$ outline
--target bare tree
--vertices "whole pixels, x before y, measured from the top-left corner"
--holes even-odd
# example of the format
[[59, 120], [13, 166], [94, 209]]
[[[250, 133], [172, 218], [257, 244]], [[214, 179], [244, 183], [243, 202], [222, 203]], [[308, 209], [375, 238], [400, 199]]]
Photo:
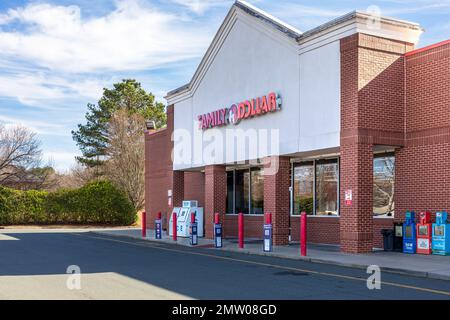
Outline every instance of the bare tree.
[[37, 139], [36, 134], [21, 126], [6, 128], [2, 125], [0, 125], [0, 185], [4, 184], [8, 181], [22, 179], [27, 171], [40, 165], [42, 152], [40, 148], [40, 141]]
[[98, 172], [98, 168], [94, 167], [94, 168], [86, 166], [80, 163], [78, 163], [72, 167], [69, 173], [65, 177], [62, 182], [65, 188], [78, 188], [83, 186], [87, 183], [97, 179], [101, 178], [101, 176]]
[[109, 125], [110, 144], [107, 150], [108, 159], [105, 164], [105, 175], [122, 190], [126, 193], [136, 210], [142, 209], [144, 205], [144, 162], [145, 158], [144, 151], [144, 139], [145, 119], [139, 114], [130, 114], [125, 110], [118, 110], [113, 115]]

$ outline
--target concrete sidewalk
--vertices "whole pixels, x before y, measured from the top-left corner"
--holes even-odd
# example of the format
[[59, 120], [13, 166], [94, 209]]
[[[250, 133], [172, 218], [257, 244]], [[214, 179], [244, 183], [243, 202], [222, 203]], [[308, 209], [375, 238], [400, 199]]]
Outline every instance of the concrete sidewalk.
[[[339, 246], [309, 244], [307, 257], [300, 257], [299, 244], [292, 244], [288, 246], [275, 246], [273, 252], [268, 253], [262, 251], [262, 240], [252, 240], [246, 241], [244, 249], [238, 249], [237, 239], [229, 239], [223, 240], [223, 249], [218, 249], [214, 248], [214, 241], [202, 238], [199, 238], [199, 242], [198, 247], [209, 248], [212, 250], [220, 250], [284, 258], [301, 260], [319, 263], [331, 264], [365, 269], [370, 265], [378, 265], [384, 272], [398, 273], [430, 278], [450, 281], [450, 256], [424, 255], [412, 255], [395, 252], [374, 251], [372, 254], [348, 254], [340, 252]], [[126, 228], [128, 229], [102, 230], [97, 230], [92, 232], [99, 234], [114, 236], [127, 237], [137, 239], [142, 239], [141, 234], [141, 229], [133, 228], [135, 229]], [[147, 230], [147, 236], [146, 240], [154, 242], [160, 242], [174, 244], [174, 241], [163, 232], [163, 240], [154, 240], [154, 230]], [[184, 238], [178, 237], [177, 245], [190, 246], [188, 238]]]

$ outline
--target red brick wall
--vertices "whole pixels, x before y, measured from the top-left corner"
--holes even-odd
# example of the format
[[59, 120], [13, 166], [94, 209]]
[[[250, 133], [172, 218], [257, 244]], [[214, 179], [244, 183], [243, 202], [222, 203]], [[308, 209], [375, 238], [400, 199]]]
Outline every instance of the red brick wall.
[[197, 200], [200, 207], [204, 207], [205, 201], [204, 203], [205, 195], [205, 174], [202, 172], [184, 172], [184, 200]]
[[[261, 215], [244, 215], [244, 238], [263, 239], [263, 229], [264, 217]], [[238, 237], [238, 215], [225, 215], [223, 222], [223, 233], [225, 238], [233, 238]]]
[[388, 218], [374, 218], [373, 221], [373, 247], [376, 248], [383, 248], [383, 237], [381, 233], [382, 228], [383, 229], [392, 229], [394, 228], [393, 224], [395, 220]]
[[289, 243], [289, 225], [290, 203], [290, 196], [289, 192], [291, 176], [290, 175], [291, 166], [289, 157], [269, 157], [265, 159], [264, 176], [264, 212], [272, 214], [273, 232], [273, 241], [274, 245], [285, 245]]
[[[323, 244], [327, 244], [340, 245], [340, 217], [320, 217], [308, 216], [308, 226], [307, 231], [308, 243]], [[378, 248], [383, 248], [383, 239], [381, 233], [382, 229], [393, 229], [393, 219], [373, 218], [373, 247]], [[291, 233], [293, 241], [300, 241], [300, 217], [294, 216], [291, 219]]]
[[[308, 216], [307, 221], [307, 243], [332, 244], [340, 244], [340, 219], [337, 217], [320, 217]], [[300, 241], [300, 216], [291, 216], [291, 236], [293, 241]]]
[[168, 206], [167, 190], [172, 189], [172, 162], [171, 157], [172, 147], [171, 136], [173, 129], [173, 106], [167, 107], [168, 123], [167, 128], [153, 133], [146, 133], [145, 140], [145, 154], [146, 158], [145, 165], [145, 209], [148, 215], [147, 220], [147, 224], [148, 228], [154, 228], [154, 221], [158, 212], [162, 212], [163, 216], [167, 216], [171, 211]]
[[[371, 252], [373, 247], [373, 154], [372, 145], [367, 143], [344, 143], [341, 139], [341, 145], [340, 149], [341, 153], [341, 172], [340, 187], [341, 185], [340, 229], [341, 247], [343, 251], [355, 253]], [[352, 189], [353, 203], [348, 206], [344, 204], [345, 190]]]
[[380, 38], [363, 34], [356, 34], [341, 40], [341, 138], [353, 138], [359, 136], [365, 138], [365, 142], [374, 144], [403, 146], [404, 142], [404, 126], [405, 122], [404, 113], [404, 59], [403, 54], [414, 47], [410, 44]]
[[[396, 220], [401, 220], [406, 210], [423, 211], [450, 210], [450, 162], [449, 158], [450, 152], [450, 42], [422, 52], [403, 53], [412, 50], [412, 45], [361, 34], [341, 39], [341, 218], [327, 218], [309, 217], [308, 242], [340, 244], [345, 252], [365, 252], [382, 245], [381, 229], [392, 226], [392, 219], [372, 219], [372, 145], [389, 145], [401, 147], [396, 152], [396, 184], [395, 188]], [[167, 190], [174, 187], [177, 195], [182, 193], [184, 198], [197, 200], [204, 206], [207, 224], [212, 221], [214, 212], [225, 213], [226, 179], [223, 167], [215, 166], [204, 173], [186, 173], [182, 176], [172, 173], [171, 152], [172, 148], [171, 135], [173, 128], [173, 107], [168, 107], [168, 129], [146, 136], [146, 210], [150, 213], [149, 226], [153, 226], [154, 215], [159, 211], [168, 212], [167, 201]], [[290, 185], [290, 166], [288, 158], [282, 157], [280, 174], [265, 178], [265, 211], [274, 213], [274, 233], [277, 244], [285, 243], [289, 219], [289, 207], [288, 192], [284, 192]], [[246, 236], [260, 238], [262, 233], [263, 216], [246, 216]], [[237, 215], [222, 216], [225, 236], [237, 236]], [[353, 207], [345, 207], [343, 198], [345, 189], [353, 189]], [[293, 240], [298, 239], [298, 217], [291, 218]], [[207, 232], [211, 237], [212, 229], [207, 226]], [[175, 186], [176, 181], [183, 181]]]
[[[167, 128], [151, 133], [146, 133], [145, 140], [145, 151], [146, 155], [145, 170], [145, 206], [148, 216], [147, 221], [147, 225], [150, 229], [154, 228], [154, 221], [158, 212], [162, 212], [166, 222], [168, 222], [174, 206], [181, 206], [183, 200], [199, 200], [199, 206], [204, 206], [204, 190], [205, 184], [204, 173], [200, 172], [191, 172], [173, 171], [172, 152], [173, 144], [171, 136], [174, 128], [173, 106], [167, 107]], [[172, 190], [172, 207], [168, 206], [168, 190]], [[164, 229], [168, 225], [163, 225]]]
[[[429, 50], [420, 52], [415, 54], [412, 52], [406, 56], [406, 131], [408, 135], [407, 139], [410, 140], [415, 137], [438, 134], [440, 132], [420, 132], [425, 130], [441, 128], [448, 128], [450, 124], [450, 110], [449, 106], [450, 92], [449, 88], [450, 82], [450, 43]], [[444, 131], [440, 133], [441, 134], [449, 133]]]
[[395, 195], [396, 211], [396, 220], [403, 220], [405, 211], [413, 210], [417, 213], [428, 210], [433, 212], [450, 209], [450, 88], [450, 42], [428, 50], [417, 52], [412, 52], [406, 55], [406, 146], [396, 153], [396, 191]]
[[[376, 37], [363, 34], [356, 34], [341, 40], [341, 167], [341, 177], [340, 186], [341, 206], [340, 231], [341, 247], [343, 251], [356, 253], [371, 252], [374, 242], [374, 223], [372, 211], [373, 205], [373, 146], [378, 144], [400, 146], [404, 145], [404, 113], [403, 109], [404, 93], [404, 79], [403, 54], [413, 48], [411, 44]], [[353, 202], [349, 207], [344, 204], [345, 190], [352, 190]]]
[[204, 208], [205, 226], [205, 237], [212, 240], [214, 236], [214, 231], [213, 227], [214, 223], [214, 214], [217, 213], [221, 214], [220, 220], [224, 222], [224, 217], [226, 209], [226, 195], [227, 191], [226, 166], [213, 165], [211, 166], [206, 166], [205, 171], [205, 204]]

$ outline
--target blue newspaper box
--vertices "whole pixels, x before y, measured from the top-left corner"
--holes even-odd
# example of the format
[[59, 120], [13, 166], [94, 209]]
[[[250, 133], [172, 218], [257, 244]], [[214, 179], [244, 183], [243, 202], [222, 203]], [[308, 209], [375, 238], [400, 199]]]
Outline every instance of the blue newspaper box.
[[438, 255], [450, 255], [450, 224], [448, 220], [448, 212], [437, 212], [436, 215], [436, 223], [433, 223], [432, 228], [432, 253]]
[[266, 252], [271, 252], [272, 250], [272, 224], [264, 224], [264, 228], [263, 226], [264, 232], [263, 251]]
[[406, 212], [405, 217], [405, 221], [403, 225], [403, 251], [404, 253], [415, 254], [416, 252], [417, 241], [416, 238], [416, 232], [415, 213], [413, 212]]
[[222, 248], [222, 225], [218, 223], [216, 224], [214, 224], [214, 229], [215, 247], [218, 248]]
[[190, 227], [190, 244], [193, 245], [193, 246], [198, 244], [198, 226], [197, 222], [191, 222]]
[[162, 239], [162, 220], [160, 219], [156, 219], [155, 222], [155, 239]]

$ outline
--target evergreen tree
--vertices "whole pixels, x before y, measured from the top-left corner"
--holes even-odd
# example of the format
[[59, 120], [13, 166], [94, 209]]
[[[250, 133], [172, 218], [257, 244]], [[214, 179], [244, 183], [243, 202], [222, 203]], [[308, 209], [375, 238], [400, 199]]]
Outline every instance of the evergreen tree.
[[72, 131], [72, 135], [83, 156], [77, 157], [79, 162], [91, 168], [98, 167], [104, 163], [109, 145], [108, 126], [114, 111], [126, 109], [130, 115], [135, 114], [139, 114], [147, 120], [154, 120], [157, 129], [166, 124], [166, 117], [164, 105], [156, 101], [154, 95], [146, 92], [136, 80], [132, 79], [126, 79], [119, 83], [114, 84], [112, 89], [104, 88], [103, 95], [96, 105], [92, 104], [87, 105], [88, 111], [85, 116], [86, 120], [86, 124], [79, 124], [77, 131]]

